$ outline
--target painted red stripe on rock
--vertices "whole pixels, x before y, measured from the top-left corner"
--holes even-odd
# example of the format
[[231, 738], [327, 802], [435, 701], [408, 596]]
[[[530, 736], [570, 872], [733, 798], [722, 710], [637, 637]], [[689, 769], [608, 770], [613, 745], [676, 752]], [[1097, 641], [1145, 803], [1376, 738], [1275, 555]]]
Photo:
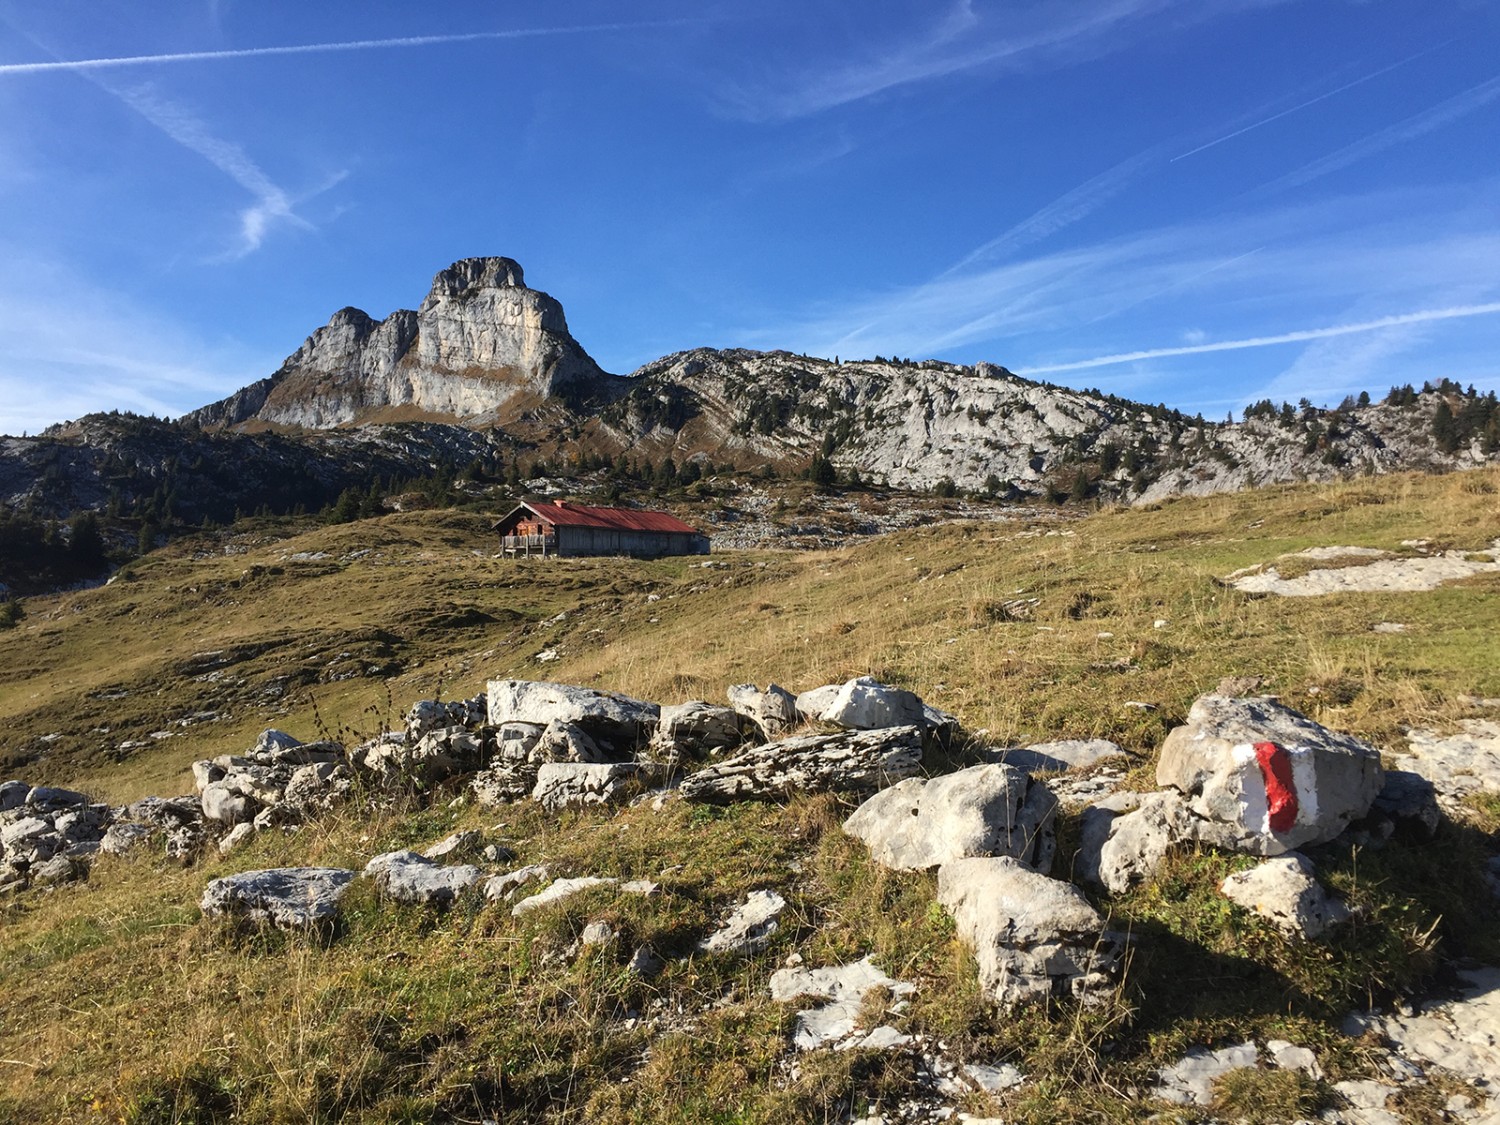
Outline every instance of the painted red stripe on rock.
[[1266, 789], [1269, 815], [1269, 828], [1275, 832], [1287, 832], [1295, 825], [1298, 811], [1298, 800], [1294, 783], [1290, 755], [1285, 748], [1270, 742], [1255, 743], [1256, 756]]

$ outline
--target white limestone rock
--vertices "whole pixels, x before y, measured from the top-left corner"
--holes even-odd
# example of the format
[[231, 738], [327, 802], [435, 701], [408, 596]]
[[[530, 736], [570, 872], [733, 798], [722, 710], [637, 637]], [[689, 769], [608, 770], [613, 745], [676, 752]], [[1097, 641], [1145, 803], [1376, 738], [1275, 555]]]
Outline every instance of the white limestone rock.
[[1076, 887], [1037, 873], [1016, 859], [1003, 857], [957, 859], [942, 866], [938, 873], [938, 900], [953, 916], [959, 936], [976, 950], [981, 987], [1003, 1007], [1069, 996], [1089, 999], [1111, 988], [1124, 948], [1123, 936], [1105, 931], [1105, 922]]
[[638, 767], [630, 763], [592, 764], [559, 762], [545, 764], [539, 767], [532, 797], [545, 808], [555, 811], [567, 808], [625, 803], [637, 788]]
[[333, 922], [336, 915], [339, 900], [354, 877], [354, 872], [345, 869], [315, 867], [311, 868], [284, 868], [245, 872], [211, 881], [206, 887], [199, 906], [205, 916], [273, 926], [283, 929], [308, 929]]
[[1196, 837], [1205, 842], [1251, 854], [1277, 855], [1296, 848], [1331, 841], [1369, 810], [1384, 781], [1378, 750], [1348, 735], [1331, 731], [1269, 697], [1241, 698], [1207, 695], [1194, 702], [1185, 724], [1171, 731], [1163, 743], [1157, 767], [1157, 784], [1182, 792], [1196, 820]]
[[875, 966], [868, 955], [857, 962], [813, 969], [784, 968], [771, 975], [769, 987], [773, 1000], [786, 1001], [808, 996], [821, 1002], [797, 1013], [793, 1034], [793, 1045], [799, 1050], [807, 1050], [845, 1039], [855, 1033], [855, 1023], [866, 994], [875, 989], [886, 988], [892, 999], [898, 1000], [916, 991], [913, 984], [893, 979]]
[[[586, 876], [582, 877], [556, 879], [546, 888], [534, 895], [516, 902], [512, 909], [512, 916], [519, 917], [531, 912], [554, 904], [581, 892], [596, 887], [618, 885], [616, 878]], [[493, 898], [498, 897], [487, 888], [487, 897]]]
[[1313, 864], [1299, 853], [1291, 852], [1264, 861], [1251, 869], [1228, 876], [1221, 886], [1221, 892], [1233, 902], [1257, 914], [1291, 937], [1305, 939], [1315, 939], [1349, 919], [1349, 909], [1339, 900], [1331, 897], [1316, 879]]
[[1234, 1070], [1257, 1066], [1260, 1054], [1254, 1043], [1246, 1042], [1212, 1051], [1202, 1047], [1191, 1048], [1178, 1063], [1158, 1071], [1155, 1096], [1165, 1101], [1183, 1105], [1208, 1106], [1214, 1099], [1213, 1083]]
[[630, 755], [648, 741], [659, 720], [660, 710], [656, 704], [605, 691], [545, 681], [495, 680], [487, 684], [488, 722], [493, 726], [515, 723], [535, 724], [545, 728], [554, 721], [579, 727], [612, 755]]
[[919, 727], [909, 726], [870, 731], [798, 736], [743, 750], [687, 776], [678, 789], [683, 800], [722, 803], [743, 799], [784, 797], [794, 792], [866, 792], [876, 790], [914, 774], [921, 766], [923, 736]]
[[926, 722], [923, 701], [912, 692], [882, 684], [870, 677], [862, 676], [842, 684], [829, 703], [817, 717], [821, 720], [849, 729], [868, 730], [911, 725], [924, 726]]
[[799, 723], [795, 697], [778, 685], [771, 682], [763, 692], [753, 684], [732, 685], [727, 690], [728, 701], [733, 710], [751, 720], [767, 739], [776, 739]]
[[898, 870], [930, 869], [960, 857], [1009, 855], [1043, 872], [1050, 868], [1055, 846], [1054, 820], [1058, 803], [1045, 786], [1012, 766], [989, 763], [931, 779], [909, 778], [870, 797], [844, 822], [844, 831], [864, 841], [876, 862]]
[[742, 954], [753, 952], [766, 945], [779, 927], [778, 919], [786, 906], [785, 898], [773, 890], [758, 890], [750, 892], [745, 901], [731, 912], [719, 929], [698, 943], [698, 951], [702, 953], [719, 953]]
[[446, 866], [411, 851], [403, 850], [375, 856], [367, 864], [363, 873], [374, 878], [379, 891], [394, 901], [409, 905], [444, 907], [451, 906], [462, 893], [487, 878], [483, 870], [470, 864]]

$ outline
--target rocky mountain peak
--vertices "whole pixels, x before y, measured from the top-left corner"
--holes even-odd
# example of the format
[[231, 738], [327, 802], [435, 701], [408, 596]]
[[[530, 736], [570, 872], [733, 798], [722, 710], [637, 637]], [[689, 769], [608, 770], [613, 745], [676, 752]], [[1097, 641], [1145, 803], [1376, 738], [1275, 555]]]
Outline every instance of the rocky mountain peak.
[[525, 289], [524, 273], [520, 264], [509, 258], [496, 256], [470, 258], [459, 260], [437, 274], [418, 312], [425, 313], [443, 301], [470, 298], [479, 290], [502, 288]]
[[399, 309], [379, 322], [357, 308], [342, 308], [295, 351], [273, 375], [187, 417], [206, 429], [266, 424], [313, 430], [388, 421], [430, 420], [482, 426], [502, 421], [527, 402], [559, 395], [573, 400], [608, 394], [609, 378], [570, 335], [561, 304], [547, 294], [526, 287], [522, 267], [512, 259], [496, 256], [462, 259], [439, 272], [417, 310]]

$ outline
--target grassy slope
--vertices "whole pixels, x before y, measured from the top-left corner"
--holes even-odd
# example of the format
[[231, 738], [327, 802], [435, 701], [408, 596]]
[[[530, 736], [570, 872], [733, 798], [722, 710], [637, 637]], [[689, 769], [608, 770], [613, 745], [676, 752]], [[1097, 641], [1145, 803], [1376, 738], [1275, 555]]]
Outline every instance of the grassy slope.
[[[1335, 1076], [1362, 1070], [1360, 1051], [1332, 1034], [1340, 1012], [1374, 992], [1406, 986], [1429, 967], [1427, 929], [1451, 951], [1495, 956], [1494, 939], [1464, 920], [1494, 823], [1450, 827], [1435, 845], [1318, 858], [1330, 880], [1369, 910], [1333, 947], [1293, 948], [1212, 893], [1222, 874], [1246, 861], [1208, 852], [1179, 855], [1155, 885], [1103, 905], [1142, 938], [1118, 1003], [1095, 1012], [997, 1018], [975, 993], [970, 962], [932, 899], [932, 878], [879, 871], [835, 827], [847, 810], [828, 798], [770, 806], [550, 817], [524, 807], [350, 814], [182, 872], [147, 860], [101, 863], [88, 885], [7, 903], [0, 938], [0, 1116], [152, 1119], [453, 1119], [481, 1115], [638, 1120], [781, 1120], [820, 1116], [827, 1105], [865, 1106], [911, 1086], [910, 1062], [852, 1054], [805, 1060], [796, 1081], [779, 1064], [792, 1009], [766, 1000], [764, 979], [794, 947], [813, 965], [865, 953], [921, 989], [904, 1025], [943, 1039], [957, 1058], [1015, 1061], [1043, 1081], [1002, 1108], [1012, 1118], [1056, 1116], [1059, 1098], [1114, 1118], [1146, 1112], [1115, 1094], [1196, 1039], [1279, 1034], [1326, 1047]], [[1137, 783], [1150, 785], [1150, 755], [1193, 698], [1226, 674], [1256, 674], [1313, 716], [1398, 750], [1403, 724], [1450, 723], [1466, 714], [1460, 694], [1500, 695], [1493, 639], [1500, 624], [1500, 584], [1492, 575], [1429, 593], [1290, 599], [1242, 596], [1214, 578], [1303, 546], [1394, 546], [1411, 537], [1474, 548], [1500, 536], [1500, 471], [1442, 478], [1398, 478], [1177, 502], [1154, 510], [1106, 512], [1063, 528], [1002, 524], [935, 527], [842, 551], [697, 560], [510, 562], [483, 557], [483, 520], [428, 513], [310, 531], [288, 541], [198, 559], [184, 546], [138, 565], [134, 580], [29, 604], [30, 618], [0, 639], [0, 742], [23, 777], [74, 784], [115, 800], [188, 789], [191, 759], [242, 748], [266, 724], [300, 735], [373, 730], [417, 697], [472, 695], [488, 676], [521, 675], [599, 684], [656, 699], [719, 698], [728, 682], [774, 679], [797, 690], [866, 671], [908, 685], [1000, 743], [1068, 736], [1111, 736], [1141, 754]], [[361, 863], [377, 850], [439, 838], [454, 826], [480, 826], [559, 873], [658, 878], [667, 894], [646, 900], [593, 893], [535, 920], [473, 903], [434, 919], [351, 894], [345, 933], [327, 947], [279, 937], [239, 940], [196, 922], [196, 897], [211, 876], [278, 863]], [[682, 955], [733, 899], [760, 885], [786, 892], [796, 915], [761, 957], [678, 961], [651, 987], [619, 971], [637, 940]], [[556, 953], [596, 916], [623, 932], [619, 945], [570, 961]], [[147, 734], [202, 709], [230, 713], [155, 742]], [[1007, 621], [1000, 604], [1017, 596], [1040, 598], [1032, 621]], [[394, 679], [323, 679], [399, 662]], [[1380, 620], [1407, 622], [1407, 635], [1370, 633]]]

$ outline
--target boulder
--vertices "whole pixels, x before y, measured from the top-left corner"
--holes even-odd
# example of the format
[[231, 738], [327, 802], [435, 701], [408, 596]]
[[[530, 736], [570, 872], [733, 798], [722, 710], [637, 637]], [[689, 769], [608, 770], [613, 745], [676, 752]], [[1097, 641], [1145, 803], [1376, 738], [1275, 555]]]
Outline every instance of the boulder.
[[480, 805], [488, 807], [498, 807], [530, 796], [535, 788], [540, 768], [539, 764], [523, 761], [503, 761], [497, 760], [488, 768], [476, 774], [470, 781], [470, 787]]
[[30, 884], [35, 888], [41, 888], [58, 885], [79, 879], [87, 870], [85, 866], [64, 855], [56, 855], [51, 858], [34, 864], [29, 871]]
[[1331, 731], [1269, 697], [1233, 698], [1208, 694], [1195, 702], [1184, 725], [1171, 731], [1163, 743], [1157, 769], [1157, 784], [1180, 791], [1197, 819], [1197, 838], [1214, 845], [1259, 855], [1277, 855], [1298, 847], [1331, 841], [1369, 810], [1383, 783], [1379, 751], [1351, 736]]
[[1122, 815], [1139, 807], [1143, 795], [1129, 791], [1110, 794], [1087, 805], [1078, 813], [1079, 833], [1079, 847], [1074, 857], [1072, 875], [1074, 879], [1095, 886], [1104, 886], [1100, 873], [1100, 854], [1115, 821]]
[[230, 826], [252, 820], [260, 807], [259, 803], [230, 786], [225, 779], [212, 783], [204, 789], [201, 798], [203, 815], [206, 819]]
[[1198, 826], [1180, 795], [1172, 791], [1144, 795], [1137, 807], [1112, 821], [1097, 853], [1097, 860], [1086, 858], [1081, 865], [1085, 871], [1096, 872], [1095, 881], [1117, 895], [1152, 878], [1168, 852], [1176, 843], [1192, 838]]
[[201, 794], [209, 784], [223, 779], [226, 774], [225, 768], [213, 761], [207, 760], [194, 761], [191, 767], [196, 790]]
[[342, 744], [326, 740], [310, 743], [304, 743], [274, 751], [270, 756], [273, 763], [295, 768], [315, 764], [338, 764], [348, 760]]
[[802, 692], [795, 697], [794, 706], [800, 720], [807, 722], [818, 721], [838, 695], [843, 685], [839, 684], [828, 684]]
[[981, 985], [1001, 1006], [1010, 1007], [1022, 1002], [1072, 996], [1087, 999], [1110, 989], [1123, 952], [1124, 937], [1106, 931], [1104, 920], [1076, 887], [1039, 874], [1014, 858], [1006, 857], [956, 859], [938, 871], [938, 899], [954, 918], [958, 934], [975, 949]]
[[845, 822], [843, 831], [864, 841], [876, 862], [898, 870], [929, 869], [961, 857], [1008, 855], [1042, 871], [1050, 868], [1055, 846], [1054, 819], [1058, 803], [1043, 783], [1033, 782], [1026, 773], [1007, 765], [991, 764], [972, 767], [932, 779], [909, 778], [868, 798]]
[[307, 929], [331, 923], [336, 916], [338, 901], [354, 877], [354, 871], [334, 868], [315, 867], [311, 868], [283, 868], [246, 872], [210, 881], [199, 904], [204, 916], [224, 918], [285, 929]]
[[653, 745], [675, 750], [682, 755], [697, 758], [722, 750], [736, 748], [744, 742], [744, 717], [732, 708], [718, 706], [702, 701], [690, 701], [682, 704], [662, 707]]
[[532, 797], [548, 810], [621, 803], [628, 799], [635, 787], [638, 766], [623, 763], [595, 764], [560, 762], [543, 764], [538, 770]]
[[483, 754], [481, 739], [461, 726], [450, 726], [427, 732], [414, 742], [399, 735], [395, 737], [386, 736], [357, 748], [353, 756], [358, 763], [375, 774], [383, 784], [413, 784], [427, 786], [479, 768]]
[[659, 707], [655, 704], [604, 691], [543, 681], [495, 680], [487, 684], [488, 722], [493, 726], [516, 722], [546, 726], [554, 721], [576, 725], [584, 730], [605, 750], [616, 755], [630, 755], [648, 740], [659, 719]]
[[126, 822], [113, 824], [104, 834], [99, 843], [99, 850], [107, 854], [121, 856], [146, 843], [157, 832], [150, 825]]
[[31, 809], [44, 813], [57, 812], [72, 808], [89, 804], [89, 799], [85, 794], [60, 788], [41, 786], [37, 786], [30, 789], [26, 796], [25, 804]]
[[598, 764], [610, 761], [610, 756], [585, 729], [576, 724], [554, 720], [545, 727], [535, 747], [543, 761], [574, 763]]
[[493, 729], [494, 747], [493, 761], [541, 763], [547, 759], [537, 747], [547, 726], [529, 723], [507, 723]]
[[684, 800], [721, 803], [748, 798], [783, 797], [794, 792], [865, 792], [877, 790], [918, 772], [922, 755], [922, 733], [919, 727], [908, 726], [869, 731], [800, 736], [747, 749], [693, 773], [682, 781], [679, 792]]
[[452, 726], [476, 727], [485, 722], [488, 702], [483, 694], [472, 699], [466, 700], [443, 702], [435, 700], [424, 700], [413, 704], [404, 717], [405, 728], [409, 739], [414, 742], [423, 735], [435, 729]]
[[1442, 816], [1435, 784], [1418, 773], [1403, 770], [1385, 770], [1383, 786], [1373, 802], [1369, 814], [1353, 827], [1382, 839], [1397, 836], [1417, 842], [1427, 842], [1435, 837]]
[[258, 736], [257, 741], [248, 756], [257, 759], [272, 759], [277, 752], [301, 746], [300, 741], [291, 735], [276, 729], [266, 729]]
[[1316, 880], [1313, 864], [1299, 853], [1291, 852], [1262, 862], [1250, 870], [1229, 875], [1221, 886], [1221, 892], [1233, 902], [1251, 911], [1275, 925], [1290, 937], [1312, 940], [1348, 920], [1350, 912], [1342, 902], [1331, 897]]
[[795, 696], [772, 682], [762, 693], [754, 684], [733, 685], [727, 689], [728, 700], [733, 710], [751, 720], [767, 739], [773, 739], [799, 724]]
[[367, 863], [363, 873], [372, 877], [381, 893], [394, 901], [408, 905], [447, 907], [451, 905], [461, 893], [487, 877], [482, 870], [472, 865], [447, 866], [408, 850], [379, 854]]
[[282, 796], [283, 803], [292, 809], [302, 813], [327, 811], [349, 794], [354, 784], [354, 775], [346, 764], [332, 762], [309, 763], [295, 769], [287, 783]]
[[869, 730], [908, 725], [926, 726], [923, 701], [912, 692], [882, 684], [870, 677], [862, 676], [843, 683], [818, 717], [821, 721], [833, 723], [847, 729]]
[[18, 780], [8, 780], [0, 784], [0, 812], [7, 812], [24, 804], [32, 786]]
[[698, 943], [697, 950], [702, 953], [724, 953], [741, 954], [753, 952], [767, 944], [779, 926], [778, 918], [787, 905], [784, 898], [773, 890], [758, 890], [750, 892], [745, 901], [732, 911], [717, 931]]

